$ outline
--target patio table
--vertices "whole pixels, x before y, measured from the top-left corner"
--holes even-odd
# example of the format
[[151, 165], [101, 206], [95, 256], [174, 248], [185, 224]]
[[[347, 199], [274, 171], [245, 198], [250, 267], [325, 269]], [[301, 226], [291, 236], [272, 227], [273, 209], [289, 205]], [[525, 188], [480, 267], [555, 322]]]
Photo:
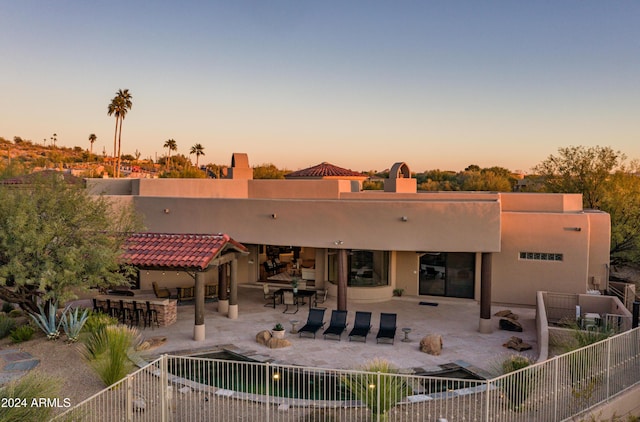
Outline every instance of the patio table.
[[[304, 305], [304, 298], [309, 298], [308, 302], [310, 310], [313, 300], [310, 299], [315, 297], [318, 291], [309, 289], [298, 289], [298, 291], [294, 293], [294, 297], [302, 299]], [[282, 297], [285, 291], [289, 291], [293, 292], [293, 288], [280, 288], [274, 292], [274, 296], [280, 296], [280, 303], [282, 303]]]

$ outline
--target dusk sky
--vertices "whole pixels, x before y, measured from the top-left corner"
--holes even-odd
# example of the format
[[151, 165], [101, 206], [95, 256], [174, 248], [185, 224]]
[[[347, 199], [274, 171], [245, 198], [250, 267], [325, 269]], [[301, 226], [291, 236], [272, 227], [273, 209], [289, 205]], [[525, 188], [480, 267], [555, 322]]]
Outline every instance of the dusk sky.
[[300, 1], [60, 1], [0, 0], [0, 93], [0, 136], [9, 139], [19, 136], [39, 143], [57, 133], [58, 145], [89, 147], [89, 133], [98, 135], [93, 152], [112, 151], [115, 119], [107, 115], [107, 107], [118, 89], [129, 88], [134, 103], [123, 124], [122, 153], [133, 154], [137, 148], [144, 158], [165, 155], [164, 142], [171, 137], [177, 141], [179, 153], [187, 155], [191, 146], [200, 142], [205, 148], [201, 163], [229, 164], [233, 152], [248, 152], [251, 166], [269, 162], [292, 171], [325, 161], [354, 170], [386, 169], [397, 161], [405, 161], [414, 172], [430, 169], [461, 170], [469, 164], [528, 170], [564, 145], [609, 146], [640, 159], [640, 1]]

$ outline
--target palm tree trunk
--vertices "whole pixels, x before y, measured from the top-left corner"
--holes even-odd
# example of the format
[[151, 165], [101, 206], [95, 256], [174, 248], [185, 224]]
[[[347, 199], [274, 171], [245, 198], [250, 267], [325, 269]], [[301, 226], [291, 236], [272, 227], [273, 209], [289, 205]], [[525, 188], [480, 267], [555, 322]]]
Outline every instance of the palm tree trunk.
[[120, 119], [120, 124], [118, 138], [118, 143], [117, 158], [116, 163], [117, 161], [117, 173], [116, 177], [120, 178], [120, 171], [121, 151], [121, 138], [122, 126], [123, 118]]
[[116, 175], [115, 159], [116, 155], [116, 146], [118, 131], [118, 121], [119, 119], [117, 115], [116, 116], [116, 120], [114, 136], [113, 159], [114, 157], [113, 172], [114, 178]]

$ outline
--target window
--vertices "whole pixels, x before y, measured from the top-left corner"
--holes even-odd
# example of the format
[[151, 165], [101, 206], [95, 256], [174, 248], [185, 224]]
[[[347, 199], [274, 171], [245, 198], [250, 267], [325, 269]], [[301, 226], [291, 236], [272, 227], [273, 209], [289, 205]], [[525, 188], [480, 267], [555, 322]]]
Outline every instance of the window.
[[[385, 251], [355, 250], [347, 251], [348, 286], [365, 287], [371, 287], [388, 285], [389, 252]], [[338, 270], [337, 259], [337, 254], [335, 250], [330, 250], [328, 254], [328, 270], [329, 282], [337, 283]]]
[[528, 252], [520, 252], [518, 257], [522, 260], [526, 260], [547, 261], [563, 261], [563, 254], [555, 253]]

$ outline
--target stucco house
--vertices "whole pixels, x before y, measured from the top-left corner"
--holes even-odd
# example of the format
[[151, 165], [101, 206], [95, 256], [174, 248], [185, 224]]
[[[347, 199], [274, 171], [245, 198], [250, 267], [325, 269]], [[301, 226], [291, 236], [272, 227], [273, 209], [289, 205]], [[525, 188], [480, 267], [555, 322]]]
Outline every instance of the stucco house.
[[[479, 301], [481, 306], [480, 330], [489, 330], [490, 303], [534, 305], [538, 290], [575, 293], [607, 289], [611, 219], [607, 213], [582, 209], [581, 194], [470, 192], [418, 192], [407, 165], [401, 162], [393, 165], [383, 191], [361, 191], [362, 178], [348, 169], [342, 178], [338, 167], [325, 163], [319, 166], [330, 171], [332, 177], [323, 177], [316, 167], [313, 173], [300, 171], [301, 177], [289, 177], [285, 180], [253, 180], [247, 155], [235, 153], [227, 179], [87, 179], [87, 186], [93, 194], [106, 194], [119, 203], [133, 205], [143, 216], [147, 231], [162, 233], [225, 233], [248, 248], [248, 255], [237, 257], [238, 283], [252, 283], [269, 278], [262, 263], [275, 257], [319, 288], [328, 288], [331, 294], [337, 294], [338, 260], [340, 253], [346, 253], [348, 276], [346, 294], [351, 301], [380, 301], [389, 299], [396, 288], [404, 289], [404, 295], [456, 298]], [[149, 289], [153, 280], [167, 286], [185, 283], [177, 273], [143, 271], [139, 278], [140, 288]]]

